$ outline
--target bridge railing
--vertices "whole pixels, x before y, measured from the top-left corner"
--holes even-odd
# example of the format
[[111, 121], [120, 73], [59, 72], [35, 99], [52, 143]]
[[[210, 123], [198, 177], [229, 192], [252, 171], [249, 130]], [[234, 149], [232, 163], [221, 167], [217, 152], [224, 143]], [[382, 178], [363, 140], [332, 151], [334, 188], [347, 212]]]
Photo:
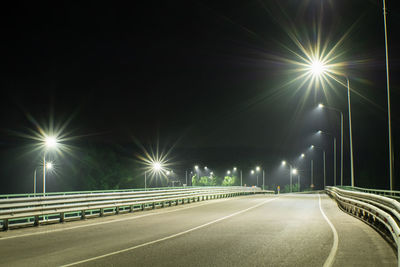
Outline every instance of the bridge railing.
[[133, 191], [108, 192], [98, 193], [82, 194], [56, 195], [36, 197], [12, 197], [0, 199], [0, 220], [2, 229], [7, 230], [11, 227], [15, 227], [31, 225], [36, 226], [47, 223], [61, 222], [78, 218], [83, 219], [94, 216], [102, 216], [127, 212], [132, 212], [136, 210], [154, 209], [158, 207], [169, 206], [216, 198], [230, 197], [247, 194], [260, 193], [273, 193], [273, 191], [264, 191], [259, 188], [237, 187], [198, 187], [196, 188], [184, 188], [161, 190]]
[[340, 208], [346, 212], [364, 221], [381, 233], [394, 245], [397, 247], [398, 257], [398, 266], [400, 267], [400, 204], [397, 200], [384, 196], [371, 193], [361, 192], [334, 187], [326, 187], [325, 189], [328, 194], [336, 200]]
[[397, 199], [400, 200], [400, 191], [387, 190], [377, 189], [372, 189], [357, 187], [345, 186], [341, 186], [343, 187], [339, 187], [339, 188], [352, 191], [356, 191], [368, 193], [385, 196], [391, 198]]

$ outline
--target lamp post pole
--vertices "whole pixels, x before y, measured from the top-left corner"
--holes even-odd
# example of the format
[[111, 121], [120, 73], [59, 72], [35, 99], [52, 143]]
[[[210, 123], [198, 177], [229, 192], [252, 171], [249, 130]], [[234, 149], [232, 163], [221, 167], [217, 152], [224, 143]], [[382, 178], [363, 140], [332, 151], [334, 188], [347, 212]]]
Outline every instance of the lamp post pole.
[[394, 156], [392, 148], [392, 144], [391, 125], [391, 117], [390, 96], [389, 75], [388, 49], [387, 34], [387, 23], [386, 18], [387, 12], [385, 0], [383, 0], [383, 13], [384, 23], [385, 45], [385, 52], [386, 68], [387, 98], [388, 120], [388, 130], [389, 156], [390, 184], [390, 190], [393, 190], [393, 166]]
[[46, 181], [46, 163], [45, 154], [44, 152], [43, 161], [43, 196], [45, 196], [45, 191], [46, 187], [45, 189]]
[[348, 100], [348, 106], [349, 124], [349, 131], [350, 145], [350, 149], [351, 167], [351, 186], [354, 187], [354, 173], [353, 156], [353, 152], [352, 133], [352, 122], [351, 117], [350, 92], [350, 86], [348, 77], [346, 77], [347, 82]]
[[313, 179], [313, 159], [311, 159], [311, 185], [310, 186], [312, 190], [314, 188]]
[[263, 190], [265, 190], [265, 172], [263, 168]]
[[241, 188], [243, 186], [242, 183], [242, 170], [240, 170], [241, 182]]

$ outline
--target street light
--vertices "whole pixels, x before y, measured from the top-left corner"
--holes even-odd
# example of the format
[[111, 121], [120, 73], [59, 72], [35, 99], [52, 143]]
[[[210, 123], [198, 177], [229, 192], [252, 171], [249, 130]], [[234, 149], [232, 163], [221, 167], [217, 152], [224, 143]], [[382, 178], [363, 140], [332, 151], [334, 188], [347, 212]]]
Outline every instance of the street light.
[[157, 161], [153, 161], [150, 165], [150, 169], [145, 171], [145, 180], [144, 178], [145, 186], [145, 191], [147, 188], [147, 172], [151, 171], [155, 174], [157, 174], [164, 170], [164, 167], [162, 162]]
[[[48, 167], [46, 163], [46, 152], [49, 150], [54, 149], [57, 147], [58, 143], [58, 139], [54, 136], [46, 136], [44, 139], [44, 149], [45, 147], [43, 154], [43, 196], [45, 196], [46, 190], [46, 168]], [[52, 165], [50, 161], [50, 168], [52, 168]]]
[[337, 158], [336, 151], [336, 138], [333, 134], [323, 131], [319, 130], [321, 131], [318, 131], [319, 134], [323, 134], [327, 135], [331, 137], [333, 137], [334, 156], [334, 186], [336, 186], [336, 168], [337, 170], [336, 163], [336, 156]]
[[[343, 186], [343, 112], [340, 110], [336, 108], [328, 106], [326, 106], [320, 103], [318, 106], [320, 108], [324, 108], [335, 111], [339, 113], [340, 113], [340, 117], [341, 123], [340, 121], [341, 127], [341, 149], [340, 147], [341, 153], [341, 176], [340, 174], [341, 180], [340, 185]], [[336, 156], [335, 157], [336, 159]]]
[[316, 148], [321, 150], [323, 153], [323, 174], [324, 178], [323, 182], [324, 188], [325, 190], [326, 182], [326, 154], [325, 149], [322, 148], [314, 145], [311, 145], [311, 149], [312, 149]]
[[227, 172], [227, 175], [230, 175], [231, 173], [231, 171], [229, 169]]
[[284, 160], [283, 160], [281, 164], [283, 165], [281, 166], [284, 166], [289, 165], [290, 181], [290, 191], [292, 194], [292, 182], [293, 166], [291, 164]]

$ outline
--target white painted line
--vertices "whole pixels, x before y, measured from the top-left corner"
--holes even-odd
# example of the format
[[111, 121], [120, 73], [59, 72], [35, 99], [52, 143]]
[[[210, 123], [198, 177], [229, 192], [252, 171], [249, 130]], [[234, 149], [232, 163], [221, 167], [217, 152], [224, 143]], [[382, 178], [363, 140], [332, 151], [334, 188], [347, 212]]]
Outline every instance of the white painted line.
[[[172, 210], [162, 212], [158, 212], [150, 213], [132, 217], [116, 219], [107, 221], [91, 223], [87, 224], [81, 225], [65, 228], [50, 230], [24, 234], [14, 236], [4, 237], [0, 237], [0, 242], [3, 240], [13, 239], [21, 237], [33, 236], [35, 235], [46, 234], [63, 231], [77, 229], [81, 228], [94, 226], [118, 222], [132, 220], [150, 216], [158, 215], [175, 212], [192, 208], [200, 207], [205, 205], [214, 204], [234, 199], [232, 198], [228, 198], [226, 199], [221, 199], [217, 202], [212, 201], [201, 204], [200, 204], [193, 206], [192, 205], [184, 207], [178, 206], [173, 206], [176, 207], [180, 207], [180, 208]], [[189, 204], [185, 204], [183, 205], [187, 205]]]
[[338, 247], [338, 236], [337, 232], [335, 228], [328, 218], [325, 214], [322, 208], [321, 203], [321, 199], [320, 194], [318, 194], [319, 200], [319, 207], [322, 214], [324, 218], [330, 226], [334, 236], [334, 240], [333, 245], [331, 249], [330, 253], [323, 266], [324, 267], [329, 267], [333, 265], [337, 251]]
[[157, 243], [183, 235], [188, 233], [205, 227], [210, 225], [227, 219], [240, 214], [248, 211], [258, 207], [266, 203], [274, 200], [278, 198], [274, 198], [262, 202], [256, 205], [237, 212], [212, 221], [198, 226], [178, 233], [162, 238], [155, 240], [124, 249], [117, 251], [101, 255], [101, 256], [94, 257], [87, 259], [75, 262], [69, 264], [63, 265], [60, 267], [65, 267], [72, 266], [85, 263], [103, 258], [111, 256], [133, 250], [139, 248]]

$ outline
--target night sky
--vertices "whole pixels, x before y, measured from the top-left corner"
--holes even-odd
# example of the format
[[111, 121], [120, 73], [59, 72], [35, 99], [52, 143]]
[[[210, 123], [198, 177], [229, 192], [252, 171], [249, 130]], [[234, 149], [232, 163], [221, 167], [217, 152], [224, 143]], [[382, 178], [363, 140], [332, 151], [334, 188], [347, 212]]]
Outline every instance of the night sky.
[[[195, 164], [206, 165], [222, 173], [235, 165], [247, 172], [257, 164], [264, 167], [271, 184], [285, 184], [288, 175], [279, 170], [281, 159], [294, 160], [312, 143], [326, 148], [328, 165], [328, 183], [332, 185], [332, 139], [317, 136], [313, 133], [320, 129], [332, 133], [340, 138], [339, 118], [335, 112], [315, 110], [315, 106], [321, 102], [342, 110], [344, 114], [344, 183], [350, 182], [347, 101], [346, 89], [334, 80], [325, 92], [321, 87], [302, 85], [300, 80], [287, 85], [296, 78], [295, 67], [283, 59], [297, 60], [292, 51], [302, 54], [289, 35], [294, 34], [302, 44], [321, 38], [331, 48], [343, 37], [337, 51], [337, 61], [346, 62], [344, 70], [349, 77], [352, 89], [353, 138], [356, 186], [388, 188], [389, 179], [385, 55], [382, 2], [375, 0], [335, 1], [331, 0], [189, 1], [132, 1], [128, 4], [96, 1], [19, 2], [3, 7], [0, 20], [2, 61], [1, 67], [0, 193], [29, 192], [33, 167], [38, 156], [27, 151], [33, 141], [21, 136], [36, 130], [33, 119], [46, 129], [52, 120], [56, 126], [65, 124], [70, 147], [78, 147], [89, 142], [102, 146], [115, 146], [127, 148], [122, 156], [135, 158], [140, 151], [137, 142], [149, 149], [159, 145], [161, 149], [170, 150], [176, 172], [181, 174]], [[400, 12], [392, 0], [387, 0], [391, 98], [396, 187], [400, 188], [399, 176], [400, 122], [399, 60]], [[315, 156], [316, 176], [321, 175], [320, 153]], [[301, 167], [305, 181], [309, 178], [309, 161]], [[65, 190], [52, 184], [49, 190]], [[59, 163], [60, 170], [69, 168], [67, 164]], [[59, 179], [67, 179], [61, 170]]]

